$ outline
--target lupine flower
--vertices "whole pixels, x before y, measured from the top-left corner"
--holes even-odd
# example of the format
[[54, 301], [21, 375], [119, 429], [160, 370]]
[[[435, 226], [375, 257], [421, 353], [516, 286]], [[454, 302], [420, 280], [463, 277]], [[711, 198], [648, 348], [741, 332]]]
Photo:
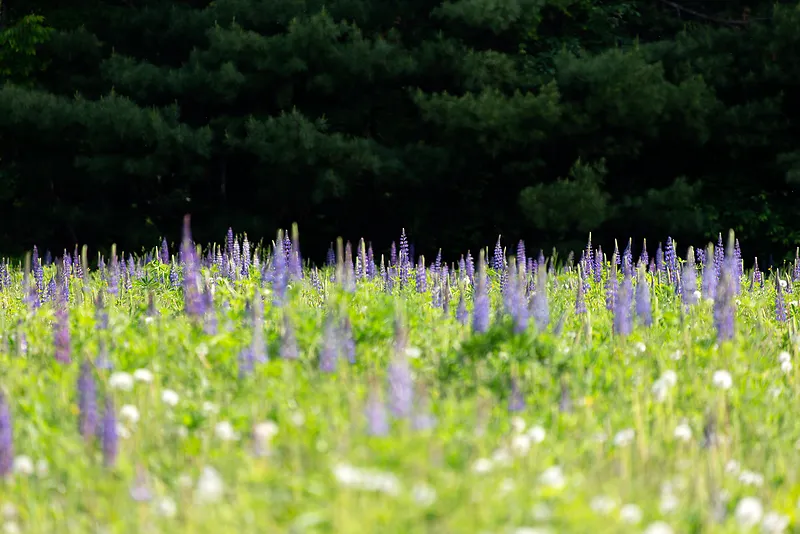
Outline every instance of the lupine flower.
[[135, 501], [140, 502], [146, 502], [152, 500], [152, 493], [150, 489], [147, 473], [143, 466], [139, 465], [137, 467], [135, 480], [130, 489], [131, 498]]
[[783, 292], [781, 285], [780, 277], [777, 273], [775, 277], [776, 293], [775, 305], [776, 315], [776, 319], [780, 322], [785, 322], [788, 320]]
[[391, 243], [390, 252], [390, 265], [395, 266], [398, 264], [397, 251], [396, 245], [394, 241]]
[[727, 341], [733, 339], [735, 333], [734, 318], [735, 313], [734, 290], [734, 283], [733, 279], [735, 267], [731, 257], [731, 261], [726, 260], [723, 264], [721, 271], [721, 279], [716, 291], [714, 302], [714, 321], [717, 333], [717, 338], [719, 342]]
[[416, 288], [417, 292], [421, 293], [425, 293], [427, 290], [427, 279], [424, 256], [420, 256], [416, 269]]
[[603, 271], [603, 256], [602, 247], [598, 247], [598, 248], [594, 256], [594, 267], [593, 271], [595, 283], [599, 283], [602, 281]]
[[550, 323], [550, 317], [547, 290], [547, 272], [544, 264], [540, 263], [536, 272], [536, 290], [533, 295], [532, 302], [532, 314], [537, 330], [540, 332], [544, 331]]
[[582, 276], [577, 285], [576, 297], [575, 304], [575, 311], [576, 315], [581, 315], [587, 313], [587, 309], [585, 301], [585, 289], [583, 281], [583, 277]]
[[294, 360], [299, 358], [299, 354], [296, 337], [292, 323], [288, 315], [284, 314], [284, 327], [283, 334], [281, 338], [280, 354], [281, 358], [289, 360]]
[[253, 352], [251, 347], [245, 347], [239, 352], [238, 361], [238, 375], [240, 379], [242, 379], [252, 374], [254, 370], [254, 359]]
[[668, 237], [666, 243], [665, 256], [664, 260], [668, 271], [669, 280], [674, 282], [677, 276], [677, 271], [678, 267], [677, 256], [674, 243], [671, 237]]
[[666, 271], [666, 266], [664, 260], [664, 251], [660, 242], [656, 252], [655, 259], [655, 263], [656, 269], [658, 273], [662, 273]]
[[413, 404], [413, 381], [409, 364], [405, 349], [407, 332], [402, 327], [398, 327], [395, 345], [395, 353], [391, 363], [389, 364], [387, 376], [389, 396], [388, 402], [391, 413], [398, 418], [405, 418], [411, 415]]
[[286, 256], [280, 246], [282, 239], [282, 234], [279, 230], [277, 242], [273, 248], [272, 260], [273, 264], [272, 286], [275, 304], [279, 306], [283, 304], [286, 296], [289, 274]]
[[84, 360], [81, 365], [77, 386], [78, 394], [79, 422], [79, 432], [86, 440], [90, 440], [95, 435], [98, 421], [96, 394], [96, 385], [92, 373], [91, 366], [88, 360]]
[[365, 415], [367, 423], [367, 431], [369, 435], [379, 437], [388, 436], [390, 428], [387, 411], [378, 391], [378, 388], [373, 385], [365, 409]]
[[613, 327], [614, 333], [623, 337], [629, 335], [632, 331], [632, 281], [630, 275], [626, 274], [623, 279], [623, 283], [619, 290], [618, 295], [614, 302], [613, 319]]
[[320, 371], [328, 373], [335, 372], [339, 353], [339, 341], [335, 322], [330, 312], [327, 318], [322, 346], [319, 358], [319, 367]]
[[508, 408], [509, 412], [513, 413], [523, 411], [526, 407], [526, 402], [524, 397], [520, 390], [516, 378], [511, 378], [510, 394]]
[[463, 289], [460, 294], [458, 306], [456, 310], [456, 318], [459, 323], [463, 325], [466, 325], [469, 319], [469, 314], [467, 310], [464, 295]]
[[348, 241], [345, 247], [343, 282], [343, 288], [345, 292], [352, 293], [355, 291], [355, 278], [354, 265], [352, 253], [352, 247], [349, 241]]
[[643, 326], [648, 327], [652, 325], [652, 310], [650, 293], [650, 289], [645, 275], [643, 269], [639, 273], [637, 282], [635, 300], [635, 308], [637, 317]]
[[501, 236], [499, 236], [495, 247], [491, 265], [492, 269], [499, 272], [505, 269], [505, 263], [504, 252], [501, 243]]
[[[697, 280], [696, 269], [694, 261], [687, 261], [683, 269], [681, 279], [682, 286], [681, 287], [682, 290], [681, 297], [685, 306], [689, 307], [697, 303], [696, 293], [697, 289]], [[692, 258], [693, 256], [691, 247], [690, 247], [688, 256]]]
[[14, 460], [13, 433], [12, 421], [6, 395], [0, 391], [0, 476], [7, 477], [12, 473]]
[[465, 262], [466, 272], [467, 276], [472, 284], [474, 285], [474, 277], [475, 273], [474, 264], [473, 258], [470, 251], [468, 251]]
[[350, 364], [356, 364], [356, 345], [353, 333], [352, 324], [349, 315], [345, 314], [345, 315], [341, 322], [339, 334], [340, 345], [340, 349], [344, 354]]
[[107, 396], [105, 404], [105, 410], [102, 418], [101, 427], [101, 439], [104, 464], [108, 467], [113, 467], [116, 462], [118, 451], [118, 443], [117, 422], [112, 399]]
[[53, 327], [54, 331], [55, 360], [66, 365], [71, 362], [71, 351], [69, 325], [69, 312], [66, 303], [57, 303], [56, 316]]
[[183, 279], [184, 301], [184, 308], [186, 312], [190, 317], [199, 318], [205, 314], [205, 308], [200, 286], [200, 266], [191, 236], [190, 221], [189, 215], [184, 216], [183, 233], [183, 238], [181, 248], [181, 253], [183, 260]]
[[714, 252], [713, 245], [710, 245], [707, 254], [705, 254], [706, 262], [703, 270], [702, 285], [702, 290], [703, 296], [707, 299], [714, 299], [716, 295], [719, 275], [716, 265], [716, 253]]
[[613, 265], [606, 283], [606, 307], [609, 311], [613, 312], [616, 306], [616, 301], [618, 297], [618, 281], [616, 272], [616, 268]]
[[474, 299], [472, 327], [475, 332], [480, 333], [486, 332], [489, 328], [490, 318], [490, 303], [488, 289], [488, 284], [483, 251], [480, 252], [477, 278], [477, 282]]

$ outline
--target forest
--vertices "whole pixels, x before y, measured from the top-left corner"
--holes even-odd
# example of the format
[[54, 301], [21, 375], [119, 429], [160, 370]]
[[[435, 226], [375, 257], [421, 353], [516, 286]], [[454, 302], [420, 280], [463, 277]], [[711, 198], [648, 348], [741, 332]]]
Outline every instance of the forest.
[[800, 240], [796, 202], [800, 171], [800, 9], [797, 2], [682, 0], [461, 0], [446, 1], [310, 0], [161, 0], [1, 0], [0, 15], [0, 250], [15, 255], [34, 245], [56, 252], [79, 243], [135, 251], [162, 238], [178, 241], [181, 217], [191, 212], [195, 237], [200, 244], [219, 237], [229, 227], [261, 237], [297, 222], [308, 250], [322, 253], [338, 235], [355, 242], [364, 235], [384, 247], [404, 229], [418, 253], [454, 255], [477, 243], [525, 239], [532, 249], [581, 250], [590, 232], [595, 243], [629, 235], [637, 249], [646, 237], [653, 247], [670, 236], [681, 246], [701, 246], [731, 228], [747, 250], [762, 257], [792, 249]]

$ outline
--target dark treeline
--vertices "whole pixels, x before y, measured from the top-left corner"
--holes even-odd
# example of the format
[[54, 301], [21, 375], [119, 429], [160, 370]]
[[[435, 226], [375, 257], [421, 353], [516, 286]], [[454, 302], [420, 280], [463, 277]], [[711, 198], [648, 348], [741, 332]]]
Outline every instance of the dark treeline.
[[57, 251], [81, 242], [97, 248], [115, 242], [129, 251], [179, 237], [182, 214], [191, 213], [197, 241], [218, 240], [229, 226], [260, 238], [298, 221], [306, 255], [320, 260], [337, 234], [354, 241], [363, 235], [383, 248], [405, 227], [419, 254], [443, 248], [447, 258], [505, 235], [509, 246], [521, 237], [533, 248], [581, 249], [591, 230], [596, 243], [618, 238], [664, 240], [668, 234], [684, 245], [705, 243], [719, 232], [733, 227], [749, 255], [791, 250], [800, 240], [796, 187], [800, 181], [800, 11], [797, 2], [686, 0], [392, 0], [73, 0], [3, 0], [0, 9], [0, 250], [14, 254], [34, 244]]

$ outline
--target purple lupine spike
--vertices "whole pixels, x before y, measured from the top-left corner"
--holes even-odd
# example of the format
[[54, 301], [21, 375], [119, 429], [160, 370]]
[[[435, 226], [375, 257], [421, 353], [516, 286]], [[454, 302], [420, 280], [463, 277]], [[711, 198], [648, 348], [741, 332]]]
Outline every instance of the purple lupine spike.
[[[697, 275], [695, 263], [694, 261], [687, 261], [683, 269], [681, 278], [682, 282], [682, 290], [681, 297], [686, 307], [690, 307], [697, 303], [696, 293], [697, 289]], [[692, 253], [690, 248], [689, 256], [691, 257]]]
[[372, 436], [379, 437], [383, 437], [389, 434], [390, 429], [390, 425], [386, 407], [381, 398], [377, 387], [373, 385], [371, 388], [370, 394], [365, 407], [365, 416], [367, 424], [367, 433]]
[[614, 250], [612, 256], [612, 264], [618, 267], [622, 266], [621, 265], [621, 256], [618, 245], [617, 241], [615, 239], [615, 245]]
[[585, 276], [588, 282], [589, 279], [593, 277], [594, 271], [594, 258], [591, 238], [591, 234], [590, 232], [586, 248], [583, 255], [584, 264], [583, 267]]
[[397, 249], [394, 240], [391, 244], [390, 251], [390, 255], [389, 262], [390, 266], [395, 266], [398, 264]]
[[352, 293], [356, 291], [355, 274], [351, 242], [348, 241], [345, 246], [344, 273], [343, 288], [345, 292]]
[[389, 366], [387, 374], [389, 397], [389, 409], [393, 416], [397, 418], [405, 418], [410, 416], [413, 406], [413, 383], [409, 364], [404, 349], [404, 343], [401, 348], [395, 351], [395, 356]]
[[615, 309], [616, 301], [618, 297], [618, 288], [619, 290], [617, 275], [615, 267], [612, 262], [612, 268], [606, 283], [606, 306], [607, 310], [612, 311]]
[[437, 423], [436, 417], [431, 413], [430, 404], [424, 387], [420, 386], [416, 396], [416, 400], [413, 413], [411, 420], [411, 426], [414, 431], [425, 431], [433, 429]]
[[598, 247], [594, 257], [594, 279], [595, 283], [599, 283], [602, 281], [604, 260], [603, 255], [602, 247]]
[[722, 342], [732, 340], [735, 335], [735, 297], [733, 277], [736, 269], [732, 256], [729, 258], [725, 258], [721, 267], [721, 276], [716, 291], [713, 314], [717, 335], [718, 342]]
[[69, 312], [67, 303], [60, 299], [55, 303], [56, 307], [55, 321], [53, 325], [54, 337], [55, 360], [63, 364], [67, 364], [71, 362], [71, 352], [69, 322]]
[[435, 261], [433, 267], [434, 272], [439, 273], [442, 271], [442, 251], [440, 248], [435, 259]]
[[233, 279], [237, 278], [241, 272], [242, 261], [240, 248], [239, 244], [238, 237], [234, 238], [232, 257], [232, 264], [233, 268], [230, 272]]
[[13, 426], [6, 394], [0, 391], [0, 476], [7, 477], [11, 475], [13, 470], [14, 457], [13, 434]]
[[79, 278], [83, 278], [83, 272], [80, 260], [80, 256], [78, 251], [78, 247], [76, 244], [73, 256], [73, 266], [75, 277]]
[[279, 244], [282, 242], [282, 231], [279, 231], [277, 240], [273, 250], [272, 259], [273, 263], [272, 286], [274, 298], [274, 302], [277, 306], [281, 306], [286, 298], [286, 294], [288, 286], [288, 280], [289, 276], [288, 267], [285, 254]]
[[512, 413], [520, 412], [525, 410], [526, 406], [525, 398], [520, 389], [516, 378], [511, 379], [510, 393], [508, 407], [508, 411]]
[[253, 355], [254, 361], [258, 363], [264, 363], [268, 361], [267, 348], [263, 330], [264, 322], [264, 316], [263, 301], [260, 290], [257, 288], [253, 299], [252, 308], [252, 326], [253, 332], [252, 337], [251, 348]]
[[639, 270], [635, 292], [635, 311], [641, 326], [650, 327], [653, 321], [650, 288], [643, 270]]
[[332, 242], [328, 249], [326, 256], [326, 265], [330, 267], [334, 267], [336, 263], [336, 259], [335, 252]]
[[404, 228], [401, 230], [400, 242], [398, 262], [398, 267], [400, 287], [403, 288], [409, 285], [410, 274], [409, 271], [410, 264], [408, 256], [409, 248], [407, 239]]
[[715, 299], [719, 275], [715, 265], [716, 263], [715, 250], [713, 245], [709, 245], [709, 249], [705, 255], [706, 262], [703, 270], [702, 283], [702, 292], [704, 297], [708, 299]]
[[203, 296], [201, 293], [200, 266], [191, 236], [190, 215], [185, 215], [183, 223], [183, 236], [181, 248], [181, 253], [183, 260], [183, 276], [184, 308], [186, 313], [191, 317], [199, 319], [205, 315], [205, 304]]
[[119, 280], [120, 272], [118, 260], [116, 255], [112, 253], [110, 261], [108, 276], [108, 292], [116, 297], [119, 293]]
[[615, 334], [624, 337], [628, 335], [632, 332], [632, 281], [630, 275], [626, 274], [623, 279], [623, 282], [619, 289], [617, 297], [614, 302], [613, 315], [613, 330]]
[[[289, 241], [290, 247], [290, 252], [288, 256], [288, 263], [290, 276], [294, 280], [301, 280], [303, 277], [302, 260], [299, 245], [299, 230], [297, 224], [293, 224], [292, 227], [291, 240]], [[287, 240], [289, 237], [287, 233]]]
[[294, 331], [294, 327], [288, 315], [284, 313], [284, 325], [283, 334], [281, 338], [280, 355], [282, 359], [289, 360], [297, 360], [299, 357], [299, 353], [296, 336]]
[[525, 244], [523, 240], [519, 240], [517, 247], [516, 258], [517, 265], [519, 270], [524, 272], [527, 266], [526, 261], [526, 257]]
[[675, 281], [674, 280], [676, 276], [678, 267], [677, 257], [674, 242], [669, 235], [666, 242], [666, 246], [664, 254], [664, 258], [665, 266], [668, 271], [668, 279]]
[[575, 304], [575, 311], [576, 315], [582, 315], [587, 313], [587, 309], [585, 299], [585, 289], [583, 281], [583, 276], [577, 285]]
[[103, 339], [98, 340], [98, 353], [95, 359], [95, 367], [99, 369], [105, 370], [109, 370], [113, 369], [113, 364], [110, 359], [106, 341]]
[[180, 281], [176, 262], [172, 261], [169, 276], [170, 285], [172, 288], [176, 288], [180, 287]]
[[715, 248], [714, 253], [714, 260], [715, 258], [714, 266], [717, 273], [718, 278], [720, 277], [722, 265], [724, 261], [724, 248], [723, 241], [721, 233], [719, 233], [718, 242]]
[[323, 284], [318, 269], [314, 268], [311, 272], [311, 276], [310, 278], [311, 284], [314, 289], [318, 294], [318, 295], [323, 296], [324, 290]]
[[234, 246], [234, 233], [231, 226], [227, 231], [226, 237], [225, 250], [225, 256], [232, 257]]
[[642, 251], [640, 255], [639, 262], [646, 267], [648, 266], [649, 262], [649, 256], [647, 250], [646, 238], [645, 240], [644, 238], [643, 243]]
[[86, 440], [90, 440], [95, 436], [97, 428], [98, 422], [96, 391], [96, 386], [92, 372], [91, 365], [88, 360], [84, 360], [81, 365], [77, 384], [79, 416], [79, 432]]
[[249, 275], [251, 264], [251, 246], [246, 234], [244, 234], [242, 243], [241, 266], [241, 273], [242, 277], [248, 277]]
[[463, 289], [460, 293], [459, 303], [456, 312], [456, 318], [459, 323], [463, 325], [467, 324], [469, 320], [469, 315], [466, 306]]
[[339, 337], [341, 346], [340, 347], [341, 350], [350, 364], [356, 364], [356, 345], [351, 321], [349, 315], [345, 315], [341, 322]]
[[336, 326], [331, 312], [329, 313], [326, 322], [323, 341], [319, 357], [319, 368], [321, 372], [327, 373], [331, 373], [336, 370], [339, 351], [339, 340], [337, 335]]
[[486, 332], [489, 328], [490, 322], [490, 302], [487, 276], [483, 250], [481, 250], [479, 258], [476, 289], [474, 296], [473, 315], [472, 326], [474, 331], [480, 333]]
[[696, 260], [701, 269], [703, 268], [706, 262], [706, 255], [705, 251], [701, 248], [696, 249]]
[[117, 423], [113, 400], [107, 396], [105, 403], [105, 408], [101, 424], [101, 439], [104, 465], [109, 468], [114, 466], [116, 462], [118, 454], [118, 442]]
[[777, 272], [775, 278], [776, 292], [775, 307], [776, 313], [776, 317], [777, 321], [781, 322], [785, 322], [788, 320], [786, 307], [782, 288], [781, 284], [782, 280]]
[[623, 253], [622, 264], [624, 273], [633, 274], [633, 260], [632, 245], [632, 241], [633, 240], [629, 239], [628, 243]]
[[792, 282], [796, 282], [800, 280], [800, 247], [796, 251], [796, 255], [792, 277]]
[[445, 314], [449, 314], [451, 294], [450, 293], [450, 279], [449, 270], [447, 265], [443, 265], [441, 272], [441, 280], [439, 289], [442, 309]]
[[550, 322], [549, 306], [547, 292], [547, 280], [548, 276], [545, 265], [540, 260], [536, 274], [536, 290], [533, 295], [532, 302], [532, 314], [537, 330], [541, 333], [546, 329]]
[[662, 273], [666, 272], [666, 266], [664, 256], [664, 251], [660, 242], [656, 251], [655, 260], [656, 270], [658, 273]]
[[160, 252], [160, 260], [162, 264], [167, 265], [170, 263], [170, 257], [169, 246], [165, 237], [162, 240]]
[[759, 268], [758, 261], [757, 257], [756, 257], [754, 262], [753, 277], [754, 282], [757, 283], [763, 287], [763, 277], [761, 272]]
[[474, 278], [475, 272], [474, 261], [470, 251], [468, 251], [465, 262], [466, 268], [466, 274], [469, 279], [470, 283], [474, 285]]
[[428, 288], [427, 287], [427, 275], [424, 256], [420, 256], [416, 268], [416, 291], [419, 293], [426, 293]]
[[401, 229], [399, 252], [399, 261], [402, 262], [404, 258], [408, 262], [409, 254], [409, 246], [407, 237], [404, 228]]
[[376, 267], [374, 257], [374, 253], [371, 241], [368, 246], [367, 253], [367, 261], [366, 266], [367, 270], [366, 273], [368, 278], [371, 279], [376, 275]]
[[505, 269], [505, 263], [504, 252], [501, 243], [501, 236], [499, 236], [495, 247], [491, 265], [492, 269], [499, 272]]
[[246, 347], [241, 349], [238, 356], [238, 375], [239, 379], [243, 379], [249, 376], [253, 373], [254, 369], [255, 360], [252, 349], [251, 347]]
[[442, 307], [441, 288], [441, 276], [433, 271], [432, 274], [432, 280], [431, 299], [432, 307], [437, 309]]
[[738, 238], [735, 241], [733, 255], [736, 262], [737, 268], [736, 273], [737, 278], [739, 279], [743, 276], [744, 272], [743, 260], [741, 250]]

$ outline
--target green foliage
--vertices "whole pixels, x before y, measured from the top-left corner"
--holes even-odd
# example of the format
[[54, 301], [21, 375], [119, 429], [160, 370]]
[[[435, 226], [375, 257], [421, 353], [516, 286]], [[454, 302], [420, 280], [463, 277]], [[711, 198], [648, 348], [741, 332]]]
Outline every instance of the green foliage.
[[47, 61], [43, 61], [37, 57], [37, 51], [51, 36], [53, 29], [44, 25], [44, 17], [37, 15], [27, 15], [10, 26], [4, 28], [0, 27], [0, 81], [5, 80], [21, 84], [29, 84], [31, 75], [46, 69], [48, 65]]

